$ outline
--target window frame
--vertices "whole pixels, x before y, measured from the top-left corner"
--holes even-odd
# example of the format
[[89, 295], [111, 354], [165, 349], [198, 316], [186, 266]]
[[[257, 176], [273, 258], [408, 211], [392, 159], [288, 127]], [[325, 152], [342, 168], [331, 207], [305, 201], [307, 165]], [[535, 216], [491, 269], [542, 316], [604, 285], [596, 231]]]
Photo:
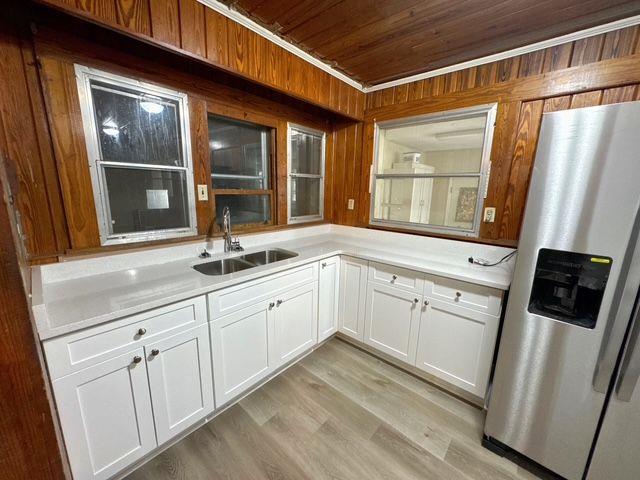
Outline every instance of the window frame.
[[[326, 132], [321, 130], [316, 129], [293, 123], [288, 122], [287, 125], [287, 224], [294, 224], [321, 221], [324, 219], [324, 206], [326, 163]], [[316, 136], [321, 137], [321, 163], [320, 174], [300, 174], [291, 172], [291, 162], [292, 152], [291, 143], [293, 130]], [[291, 206], [292, 178], [311, 178], [320, 180], [319, 209], [319, 215], [291, 216]]]
[[[491, 153], [497, 110], [497, 103], [476, 106], [402, 118], [378, 122], [374, 126], [374, 157], [369, 182], [370, 200], [369, 223], [372, 226], [399, 228], [426, 233], [430, 233], [471, 237], [478, 237], [481, 223], [482, 212], [487, 194], [491, 168]], [[385, 174], [377, 174], [380, 160], [379, 143], [381, 129], [392, 127], [410, 126], [420, 124], [436, 123], [475, 116], [480, 114], [487, 114], [487, 121], [483, 138], [482, 153], [480, 168], [478, 173]], [[393, 220], [376, 219], [374, 215], [376, 202], [376, 179], [411, 178], [456, 178], [478, 178], [478, 199], [476, 203], [472, 228], [468, 229], [456, 227], [441, 226]]]
[[[92, 186], [100, 237], [101, 246], [169, 239], [197, 235], [194, 178], [190, 133], [188, 98], [187, 93], [177, 91], [128, 77], [81, 65], [74, 64], [75, 72]], [[102, 156], [91, 87], [92, 80], [118, 87], [135, 90], [142, 93], [176, 101], [178, 108], [181, 148], [184, 166], [180, 167], [155, 164], [147, 164], [104, 161]], [[189, 226], [185, 227], [126, 233], [113, 233], [111, 229], [111, 212], [109, 203], [105, 171], [105, 167], [126, 168], [141, 170], [183, 171], [185, 176]]]
[[[268, 189], [229, 189], [213, 188], [213, 177], [224, 178], [226, 175], [216, 175], [211, 168], [211, 146], [207, 150], [208, 154], [207, 165], [212, 199], [211, 200], [212, 205], [211, 232], [222, 233], [222, 228], [216, 221], [217, 197], [225, 195], [244, 196], [269, 196], [270, 220], [265, 223], [235, 223], [232, 217], [233, 232], [255, 231], [274, 227], [277, 223], [277, 184], [276, 167], [278, 123], [261, 115], [209, 101], [206, 108], [207, 136], [207, 144], [211, 141], [208, 131], [208, 119], [210, 115], [223, 119], [260, 126], [268, 130], [261, 138], [261, 145], [266, 144], [265, 139], [269, 140], [269, 149], [262, 156], [268, 170]], [[238, 175], [230, 175], [225, 178], [242, 178]]]

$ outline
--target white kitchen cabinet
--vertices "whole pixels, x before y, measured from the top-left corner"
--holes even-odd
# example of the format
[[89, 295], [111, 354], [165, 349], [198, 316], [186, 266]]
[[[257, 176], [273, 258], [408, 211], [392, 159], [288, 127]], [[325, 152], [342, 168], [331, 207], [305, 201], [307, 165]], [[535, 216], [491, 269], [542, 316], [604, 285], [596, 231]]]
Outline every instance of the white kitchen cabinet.
[[368, 266], [368, 262], [357, 258], [344, 256], [341, 260], [340, 271], [340, 284], [339, 331], [344, 334], [360, 341], [364, 341], [364, 328]]
[[336, 256], [320, 261], [319, 277], [318, 308], [318, 341], [321, 342], [335, 333], [338, 327], [339, 307], [339, 287], [340, 257]]
[[100, 480], [108, 478], [145, 455], [156, 447], [156, 440], [146, 367], [143, 349], [139, 348], [127, 353], [55, 380], [53, 387], [62, 430], [74, 478], [80, 480]]
[[499, 317], [472, 310], [452, 303], [426, 297], [428, 304], [421, 314], [415, 366], [481, 398], [485, 396], [499, 323]]
[[199, 420], [214, 411], [213, 384], [208, 328], [206, 324], [182, 333], [145, 345], [145, 351], [158, 444], [162, 444]]
[[420, 314], [422, 307], [422, 297], [402, 289], [386, 285], [377, 284], [370, 281], [367, 288], [364, 342], [372, 347], [403, 361], [413, 365], [415, 361]]
[[317, 343], [318, 295], [318, 282], [314, 282], [283, 293], [276, 297], [275, 306], [270, 312], [273, 316], [275, 363], [276, 368], [286, 363], [312, 347]]
[[275, 306], [275, 301], [264, 300], [257, 303], [210, 322], [210, 328], [216, 403], [220, 407], [268, 375], [273, 369], [275, 360], [271, 311]]

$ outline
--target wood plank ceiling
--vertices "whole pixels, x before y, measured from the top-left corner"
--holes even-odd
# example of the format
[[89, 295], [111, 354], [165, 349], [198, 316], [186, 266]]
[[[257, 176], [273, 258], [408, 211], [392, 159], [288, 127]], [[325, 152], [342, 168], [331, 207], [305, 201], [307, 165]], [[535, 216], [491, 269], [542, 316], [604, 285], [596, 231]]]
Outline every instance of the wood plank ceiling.
[[229, 6], [365, 85], [373, 85], [515, 48], [634, 15], [640, 14], [640, 0], [632, 0], [376, 0], [222, 0]]

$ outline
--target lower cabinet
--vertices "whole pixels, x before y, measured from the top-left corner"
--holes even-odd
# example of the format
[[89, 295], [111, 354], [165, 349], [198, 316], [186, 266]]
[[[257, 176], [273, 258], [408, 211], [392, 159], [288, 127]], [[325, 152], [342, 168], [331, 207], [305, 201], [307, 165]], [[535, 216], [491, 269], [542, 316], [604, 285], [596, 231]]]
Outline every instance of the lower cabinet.
[[107, 479], [157, 447], [144, 352], [141, 348], [55, 380], [53, 385], [59, 417], [72, 471], [75, 479]]
[[368, 266], [368, 261], [346, 256], [341, 258], [340, 273], [339, 320], [339, 326], [338, 330], [345, 335], [360, 341], [364, 341], [364, 328]]
[[319, 276], [318, 289], [318, 342], [322, 341], [334, 334], [338, 330], [339, 307], [340, 257], [336, 256], [327, 259], [320, 262]]
[[422, 306], [421, 302], [422, 298], [417, 296], [413, 293], [393, 287], [369, 282], [367, 286], [365, 327], [364, 342], [374, 348], [410, 364], [415, 362], [419, 323]]
[[421, 315], [417, 347], [416, 366], [421, 369], [483, 399], [486, 392], [499, 324], [499, 317], [479, 312], [453, 304], [433, 299], [428, 299], [428, 304]]
[[315, 281], [288, 291], [283, 291], [271, 298], [263, 300], [218, 319], [213, 319], [210, 323], [215, 393], [217, 406], [225, 404], [241, 394], [275, 371], [279, 367], [310, 349], [317, 343], [318, 327], [318, 283]]
[[158, 443], [162, 444], [214, 410], [213, 383], [209, 342], [209, 330], [206, 324], [188, 331], [145, 345], [145, 350], [156, 432]]

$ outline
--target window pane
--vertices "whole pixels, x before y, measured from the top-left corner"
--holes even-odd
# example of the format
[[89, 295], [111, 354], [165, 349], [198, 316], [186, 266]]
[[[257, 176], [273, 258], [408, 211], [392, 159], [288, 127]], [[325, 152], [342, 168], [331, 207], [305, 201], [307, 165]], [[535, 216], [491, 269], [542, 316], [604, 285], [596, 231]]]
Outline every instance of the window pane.
[[173, 166], [185, 166], [182, 156], [181, 133], [179, 123], [179, 109], [177, 101], [144, 94], [122, 87], [105, 84], [91, 80], [91, 88], [102, 160], [115, 162], [149, 164]]
[[111, 231], [116, 234], [189, 227], [189, 211], [185, 172], [173, 170], [167, 171], [124, 168], [105, 167], [104, 171], [112, 222]]
[[321, 180], [317, 178], [307, 178], [295, 177], [291, 179], [291, 189], [290, 193], [291, 199], [291, 208], [290, 217], [296, 217], [315, 215], [320, 215], [320, 198]]
[[[269, 128], [245, 122], [237, 121], [212, 115], [208, 115], [208, 122], [211, 170], [213, 178], [213, 188], [232, 188], [269, 189], [269, 159], [271, 148], [271, 136]], [[228, 178], [215, 177], [218, 174], [239, 177], [239, 183], [229, 182]]]
[[215, 199], [216, 205], [216, 223], [222, 226], [223, 220], [223, 210], [226, 205], [230, 208], [232, 226], [235, 224], [244, 224], [269, 223], [271, 218], [270, 203], [270, 195], [216, 195]]
[[310, 134], [292, 129], [291, 134], [291, 173], [296, 173], [322, 175], [322, 137]]
[[378, 155], [377, 174], [392, 174], [411, 167], [430, 167], [434, 173], [440, 174], [457, 173], [480, 173], [487, 113], [466, 118], [384, 128], [380, 128], [378, 140]]
[[438, 178], [394, 179], [376, 179], [374, 215], [375, 220], [388, 220], [413, 223], [421, 225], [428, 225], [473, 230], [476, 206], [478, 198], [479, 177], [439, 177]]

